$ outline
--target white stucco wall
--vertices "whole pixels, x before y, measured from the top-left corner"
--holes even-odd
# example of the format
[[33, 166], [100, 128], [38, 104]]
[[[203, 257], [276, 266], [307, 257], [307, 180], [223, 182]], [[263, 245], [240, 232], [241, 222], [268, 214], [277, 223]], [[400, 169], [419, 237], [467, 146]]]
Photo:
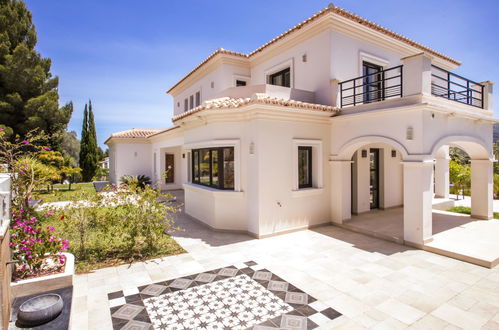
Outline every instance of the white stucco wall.
[[[331, 104], [330, 85], [330, 74], [329, 70], [330, 62], [330, 35], [329, 31], [325, 31], [267, 60], [251, 67], [251, 84], [265, 84], [267, 75], [283, 69], [290, 65], [292, 78], [290, 87], [315, 92], [315, 103], [324, 104]], [[303, 55], [306, 55], [306, 62], [303, 61]]]
[[[213, 98], [213, 96], [223, 90], [231, 87], [235, 87], [235, 81], [237, 77], [246, 77], [245, 79], [249, 80], [249, 74], [250, 76], [249, 68], [245, 67], [227, 64], [223, 64], [218, 67], [204, 76], [174, 98], [174, 115], [176, 115], [184, 112], [184, 100], [199, 91], [200, 91], [200, 102]], [[213, 81], [213, 88], [211, 87]]]
[[114, 143], [110, 145], [110, 179], [112, 183], [119, 184], [120, 182], [120, 178], [125, 175], [145, 175], [152, 178], [152, 174], [151, 170], [152, 164], [152, 160], [151, 145], [147, 143]]

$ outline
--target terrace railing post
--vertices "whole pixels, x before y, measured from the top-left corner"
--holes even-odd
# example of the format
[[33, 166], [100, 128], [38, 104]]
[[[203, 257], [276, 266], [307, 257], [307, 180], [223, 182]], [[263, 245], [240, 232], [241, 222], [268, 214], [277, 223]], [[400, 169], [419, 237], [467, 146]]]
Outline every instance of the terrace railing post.
[[[330, 79], [331, 95], [331, 106], [336, 107], [342, 107], [342, 100], [343, 96], [342, 95], [342, 91], [343, 87], [341, 83], [338, 79], [332, 79], [331, 81]], [[339, 94], [339, 100], [338, 97], [338, 92]]]
[[481, 97], [481, 105], [480, 107], [485, 110], [492, 111], [493, 111], [493, 87], [494, 83], [490, 81], [480, 82], [482, 94]]
[[421, 53], [416, 55], [406, 57], [401, 59], [403, 63], [402, 88], [402, 93], [405, 97], [413, 95], [431, 95], [431, 57], [425, 53]]

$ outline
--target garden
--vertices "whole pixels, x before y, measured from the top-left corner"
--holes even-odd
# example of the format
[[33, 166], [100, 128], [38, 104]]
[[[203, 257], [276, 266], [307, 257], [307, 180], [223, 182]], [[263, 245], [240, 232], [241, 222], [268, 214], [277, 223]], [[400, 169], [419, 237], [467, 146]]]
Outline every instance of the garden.
[[[47, 153], [52, 150], [45, 145], [46, 137], [41, 133], [33, 131], [24, 138], [7, 138], [4, 131], [0, 128], [0, 163], [5, 164], [3, 170], [11, 174], [13, 197], [12, 201], [11, 248], [16, 263], [12, 280], [19, 280], [62, 272], [66, 262], [64, 252], [70, 252], [75, 256], [77, 272], [86, 272], [98, 268], [185, 252], [169, 235], [176, 230], [172, 219], [179, 207], [170, 195], [161, 193], [159, 189], [138, 180], [125, 180], [126, 184], [107, 187], [104, 192], [97, 193], [91, 183], [83, 183], [74, 185], [70, 188], [64, 185], [54, 184], [54, 173], [44, 161]], [[50, 201], [67, 201], [63, 207], [52, 206]]]

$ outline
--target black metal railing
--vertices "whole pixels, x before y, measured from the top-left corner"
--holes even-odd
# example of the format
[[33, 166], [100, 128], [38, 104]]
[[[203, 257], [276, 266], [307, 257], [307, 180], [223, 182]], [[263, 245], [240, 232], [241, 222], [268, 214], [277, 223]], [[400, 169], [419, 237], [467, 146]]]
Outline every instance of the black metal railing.
[[344, 107], [376, 102], [397, 97], [402, 97], [402, 65], [398, 66], [344, 81], [339, 83], [340, 97], [340, 107]]
[[483, 97], [484, 91], [484, 86], [480, 84], [448, 71], [432, 64], [432, 74], [431, 91], [433, 95], [480, 108], [484, 107]]

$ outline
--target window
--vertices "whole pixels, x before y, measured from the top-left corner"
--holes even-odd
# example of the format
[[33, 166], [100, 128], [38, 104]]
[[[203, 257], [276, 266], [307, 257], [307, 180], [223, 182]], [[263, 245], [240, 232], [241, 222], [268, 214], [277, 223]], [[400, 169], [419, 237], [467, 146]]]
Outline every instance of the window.
[[246, 86], [247, 84], [247, 82], [243, 80], [236, 80], [236, 87]]
[[312, 188], [312, 146], [298, 146], [298, 184], [299, 188]]
[[189, 109], [195, 108], [194, 107], [194, 97], [192, 94], [189, 99], [190, 100], [190, 104]]
[[196, 104], [195, 105], [197, 108], [200, 104], [200, 92], [196, 92], [195, 97]]
[[210, 148], [196, 149], [192, 150], [192, 182], [194, 183], [219, 189], [234, 190], [234, 147], [221, 147], [219, 148]]
[[188, 99], [186, 99], [188, 98], [184, 99], [184, 111], [185, 111], [189, 110], [188, 103]]
[[281, 86], [286, 87], [290, 87], [290, 81], [291, 83], [290, 74], [290, 69], [288, 66], [288, 68], [270, 75], [269, 76], [268, 80], [269, 84]]

